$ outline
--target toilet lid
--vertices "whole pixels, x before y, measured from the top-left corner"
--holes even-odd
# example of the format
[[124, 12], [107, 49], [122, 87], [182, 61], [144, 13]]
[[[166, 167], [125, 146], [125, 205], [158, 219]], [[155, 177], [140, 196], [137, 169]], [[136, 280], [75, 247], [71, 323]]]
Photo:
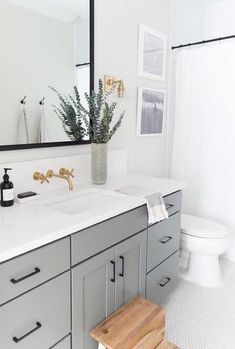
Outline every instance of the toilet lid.
[[206, 238], [214, 238], [214, 239], [218, 238], [222, 238], [226, 237], [229, 233], [229, 231], [225, 226], [204, 218], [182, 214], [181, 223], [181, 232], [185, 234], [197, 237]]

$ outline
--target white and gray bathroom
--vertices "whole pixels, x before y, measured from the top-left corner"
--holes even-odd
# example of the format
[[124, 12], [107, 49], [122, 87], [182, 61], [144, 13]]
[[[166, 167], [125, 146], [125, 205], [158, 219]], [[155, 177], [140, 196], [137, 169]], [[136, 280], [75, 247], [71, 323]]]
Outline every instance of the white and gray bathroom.
[[235, 349], [235, 195], [234, 172], [235, 166], [235, 1], [229, 0], [0, 0], [0, 349]]

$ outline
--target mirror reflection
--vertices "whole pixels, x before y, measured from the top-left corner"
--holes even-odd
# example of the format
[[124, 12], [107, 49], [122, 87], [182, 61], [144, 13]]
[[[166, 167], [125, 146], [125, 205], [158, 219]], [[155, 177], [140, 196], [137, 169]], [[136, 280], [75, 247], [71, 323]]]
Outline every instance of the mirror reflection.
[[1, 122], [0, 133], [0, 146], [8, 145], [76, 141], [88, 140], [87, 138], [78, 136], [74, 138], [68, 136], [64, 129], [60, 119], [54, 110], [60, 103], [57, 94], [52, 90], [55, 89], [62, 94], [72, 93], [75, 85], [82, 95], [90, 90], [90, 0], [0, 0], [0, 40], [1, 44], [0, 57], [0, 118]]

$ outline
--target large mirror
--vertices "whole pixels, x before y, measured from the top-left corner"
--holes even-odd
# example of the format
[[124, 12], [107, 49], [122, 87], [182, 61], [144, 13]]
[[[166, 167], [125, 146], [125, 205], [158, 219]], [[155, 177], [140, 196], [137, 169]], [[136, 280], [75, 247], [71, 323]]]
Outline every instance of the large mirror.
[[81, 133], [70, 134], [63, 121], [63, 117], [58, 112], [60, 105], [58, 93], [63, 96], [74, 93], [75, 85], [82, 96], [93, 88], [94, 80], [94, 0], [0, 0], [0, 138], [0, 150], [4, 150], [67, 145], [89, 143], [89, 137]]

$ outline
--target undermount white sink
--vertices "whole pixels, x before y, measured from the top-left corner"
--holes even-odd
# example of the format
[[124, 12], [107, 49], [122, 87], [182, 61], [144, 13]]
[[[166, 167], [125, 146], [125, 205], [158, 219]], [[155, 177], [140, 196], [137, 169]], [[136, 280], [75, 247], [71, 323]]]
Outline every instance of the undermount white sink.
[[103, 190], [97, 189], [92, 189], [74, 193], [73, 193], [51, 200], [45, 205], [51, 208], [62, 213], [70, 215], [76, 215], [84, 213], [88, 211], [95, 213], [99, 213], [105, 210], [110, 209], [114, 206], [121, 203], [126, 196], [110, 191]]

